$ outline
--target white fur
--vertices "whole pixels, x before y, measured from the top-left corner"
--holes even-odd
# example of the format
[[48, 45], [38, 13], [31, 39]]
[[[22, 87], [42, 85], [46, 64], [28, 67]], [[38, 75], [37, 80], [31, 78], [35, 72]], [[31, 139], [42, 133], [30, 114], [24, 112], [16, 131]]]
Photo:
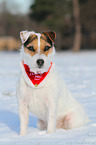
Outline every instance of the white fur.
[[38, 53], [40, 53], [40, 40], [41, 34], [37, 33], [38, 39]]
[[[39, 119], [37, 126], [41, 129], [43, 129], [47, 128], [47, 132], [50, 133], [51, 133], [55, 132], [57, 121], [65, 117], [64, 123], [66, 129], [69, 129], [79, 127], [87, 123], [88, 122], [88, 118], [83, 108], [75, 99], [72, 95], [67, 87], [59, 76], [56, 70], [54, 62], [51, 69], [48, 75], [38, 87], [35, 87], [27, 76], [23, 66], [21, 62], [20, 64], [21, 72], [17, 85], [17, 93], [19, 105], [20, 125], [20, 135], [22, 135], [26, 134], [28, 122], [29, 115], [29, 111], [31, 111], [34, 115], [38, 117]], [[43, 72], [46, 70], [48, 70], [50, 62], [52, 61], [52, 56], [49, 56], [47, 59], [45, 56], [37, 54], [36, 55], [32, 57], [29, 55], [24, 53], [23, 49], [22, 51], [22, 58], [30, 67], [32, 69], [37, 72], [38, 71], [39, 71], [37, 67], [34, 61], [39, 58], [39, 57], [44, 59], [46, 64], [45, 65], [43, 69], [41, 70], [40, 71]], [[34, 62], [33, 63], [33, 64], [30, 63]]]
[[29, 37], [30, 35], [36, 33], [33, 31], [21, 31], [20, 34], [20, 36], [22, 43], [25, 43]]

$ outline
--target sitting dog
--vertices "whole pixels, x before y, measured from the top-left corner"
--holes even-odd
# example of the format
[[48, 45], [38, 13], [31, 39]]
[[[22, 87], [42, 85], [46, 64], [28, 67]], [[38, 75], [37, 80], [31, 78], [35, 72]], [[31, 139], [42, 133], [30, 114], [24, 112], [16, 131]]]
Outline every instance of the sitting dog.
[[59, 76], [56, 70], [55, 65], [53, 62], [53, 57], [55, 53], [54, 42], [54, 41], [56, 37], [56, 33], [52, 31], [44, 32], [40, 33], [36, 33], [33, 31], [23, 31], [19, 33], [22, 41], [22, 47], [21, 52], [22, 58], [20, 62], [21, 73], [19, 79], [17, 83], [17, 93], [19, 105], [20, 127], [20, 135], [25, 135], [27, 131], [28, 120], [29, 116], [29, 111], [31, 111], [38, 119], [37, 123], [37, 127], [42, 130], [47, 129], [47, 133], [51, 133], [55, 132], [56, 128], [66, 129], [70, 129], [79, 127], [84, 125], [88, 122], [88, 118], [83, 108], [75, 99], [72, 95], [67, 87]]

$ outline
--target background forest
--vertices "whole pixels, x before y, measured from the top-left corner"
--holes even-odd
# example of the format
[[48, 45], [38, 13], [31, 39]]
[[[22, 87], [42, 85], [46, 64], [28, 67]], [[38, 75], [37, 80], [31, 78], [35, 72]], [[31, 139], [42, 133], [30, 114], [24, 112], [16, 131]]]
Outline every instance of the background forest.
[[[68, 50], [73, 49], [71, 50], [78, 51], [84, 49], [88, 49], [93, 50], [91, 49], [96, 49], [96, 0], [35, 0], [30, 3], [29, 13], [25, 14], [14, 14], [7, 9], [7, 5], [6, 1], [2, 1], [2, 3], [0, 3], [0, 39], [10, 37], [14, 37], [14, 39], [18, 40], [18, 45], [17, 42], [15, 47], [19, 48], [20, 48], [20, 43], [19, 32], [22, 30], [33, 30], [37, 32], [45, 31], [48, 30], [52, 30], [56, 31], [57, 35], [56, 42], [56, 49], [59, 50]], [[6, 45], [4, 49], [6, 49], [7, 45]]]

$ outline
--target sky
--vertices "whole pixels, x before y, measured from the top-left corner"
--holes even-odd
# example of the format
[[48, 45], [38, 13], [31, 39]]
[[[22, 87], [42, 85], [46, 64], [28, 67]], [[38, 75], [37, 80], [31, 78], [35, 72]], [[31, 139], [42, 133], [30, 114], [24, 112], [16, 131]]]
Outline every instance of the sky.
[[29, 11], [30, 3], [31, 5], [34, 0], [0, 0], [0, 5], [2, 2], [6, 2], [6, 6], [8, 10], [9, 11], [13, 14], [27, 14]]

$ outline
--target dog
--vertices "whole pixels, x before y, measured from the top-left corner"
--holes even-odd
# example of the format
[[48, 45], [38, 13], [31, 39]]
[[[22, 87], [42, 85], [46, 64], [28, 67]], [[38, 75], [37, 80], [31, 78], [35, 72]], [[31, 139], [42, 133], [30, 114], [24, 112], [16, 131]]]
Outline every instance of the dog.
[[33, 113], [38, 119], [37, 123], [37, 127], [41, 130], [47, 130], [47, 133], [54, 133], [56, 129], [56, 128], [61, 129], [70, 129], [79, 127], [85, 125], [89, 120], [85, 111], [79, 102], [74, 98], [66, 85], [60, 77], [57, 71], [56, 72], [56, 67], [53, 60], [55, 52], [54, 41], [56, 37], [56, 33], [53, 31], [44, 32], [40, 33], [37, 33], [33, 31], [22, 31], [20, 32], [20, 36], [22, 43], [21, 54], [20, 67], [21, 71], [20, 76], [17, 83], [17, 95], [19, 107], [20, 127], [20, 135], [24, 135], [27, 133], [27, 129], [29, 116], [29, 111]]

